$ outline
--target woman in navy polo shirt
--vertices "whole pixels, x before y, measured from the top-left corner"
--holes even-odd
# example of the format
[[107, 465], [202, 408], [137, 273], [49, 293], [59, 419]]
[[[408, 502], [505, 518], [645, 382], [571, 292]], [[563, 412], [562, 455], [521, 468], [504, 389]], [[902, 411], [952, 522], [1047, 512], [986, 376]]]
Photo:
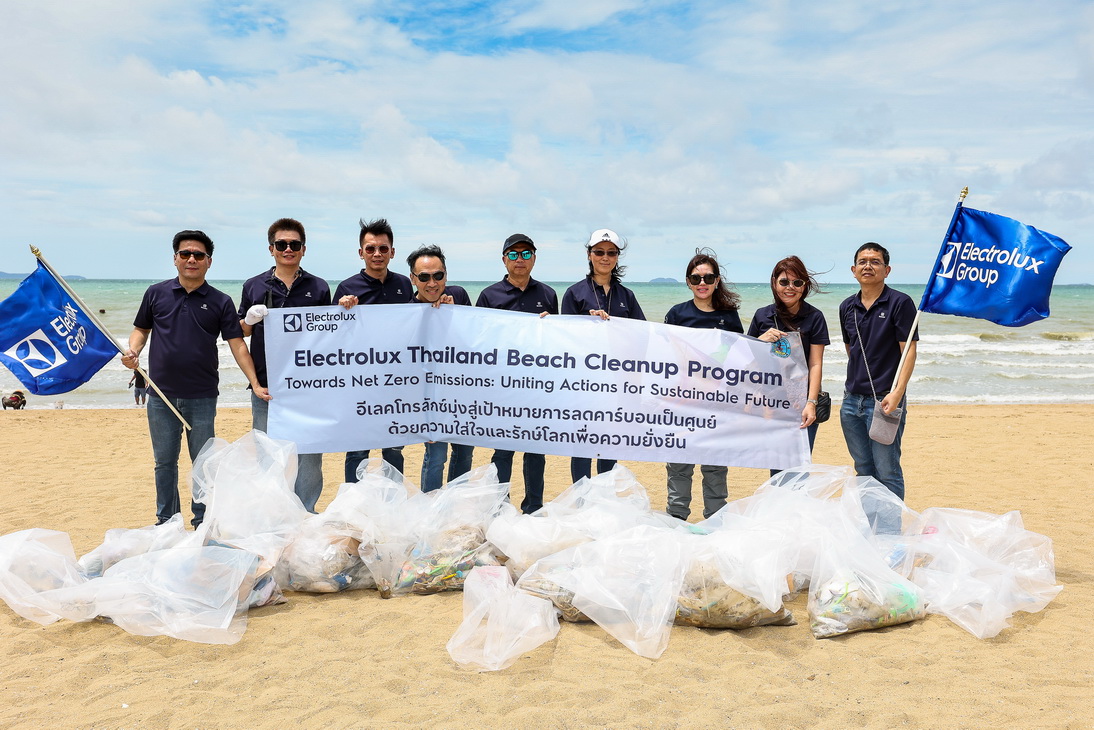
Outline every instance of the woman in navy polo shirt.
[[820, 286], [798, 256], [790, 256], [778, 261], [773, 270], [770, 283], [775, 302], [757, 310], [749, 327], [748, 335], [769, 342], [775, 342], [790, 332], [799, 332], [808, 365], [808, 399], [801, 415], [801, 427], [808, 429], [809, 446], [812, 451], [818, 425], [816, 421], [816, 404], [821, 388], [824, 349], [830, 342], [826, 320], [821, 311], [804, 300], [810, 292], [820, 293]]
[[[645, 320], [645, 316], [632, 291], [620, 284], [626, 268], [619, 265], [619, 260], [627, 245], [625, 240], [609, 229], [600, 229], [592, 233], [586, 247], [589, 269], [585, 279], [573, 285], [565, 292], [560, 309], [561, 314], [580, 314], [596, 316], [606, 320], [615, 317]], [[590, 477], [592, 472], [592, 462], [591, 458], [573, 457], [571, 461], [571, 475], [574, 483], [582, 477]], [[616, 464], [615, 460], [597, 458], [597, 473], [603, 473], [612, 469]]]
[[[721, 277], [719, 264], [713, 252], [697, 251], [686, 267], [685, 283], [692, 292], [692, 299], [673, 306], [666, 315], [665, 324], [696, 328], [717, 329], [743, 334], [743, 328], [738, 311], [740, 299]], [[689, 517], [694, 464], [667, 463], [668, 514], [686, 521]], [[704, 511], [704, 518], [708, 518], [725, 505], [728, 494], [726, 466], [701, 465]]]

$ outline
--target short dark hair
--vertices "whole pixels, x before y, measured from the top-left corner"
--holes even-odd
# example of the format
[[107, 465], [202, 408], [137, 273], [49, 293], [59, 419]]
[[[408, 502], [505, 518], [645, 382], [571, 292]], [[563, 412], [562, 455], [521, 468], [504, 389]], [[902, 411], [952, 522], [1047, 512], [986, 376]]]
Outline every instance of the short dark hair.
[[205, 246], [207, 255], [212, 256], [213, 252], [214, 244], [207, 234], [199, 230], [184, 230], [175, 234], [172, 243], [173, 251], [177, 253], [180, 247], [181, 241], [190, 240], [201, 243]]
[[413, 273], [416, 260], [422, 257], [434, 257], [440, 259], [446, 272], [447, 266], [445, 256], [441, 248], [434, 244], [421, 245], [408, 256], [406, 260], [411, 272]]
[[875, 242], [866, 242], [859, 247], [856, 251], [853, 260], [853, 264], [857, 263], [858, 258], [860, 253], [865, 250], [875, 250], [881, 253], [883, 258], [885, 267], [890, 265], [890, 255], [886, 248], [880, 244]]
[[363, 245], [365, 234], [371, 234], [374, 236], [386, 235], [393, 247], [394, 245], [394, 237], [392, 228], [386, 219], [380, 218], [366, 222], [363, 218], [359, 221], [361, 229], [359, 236], [359, 245]]
[[290, 218], [281, 218], [274, 222], [268, 229], [268, 241], [270, 245], [274, 244], [276, 233], [280, 231], [292, 231], [299, 234], [301, 243], [306, 244], [306, 236], [304, 226], [297, 220]]

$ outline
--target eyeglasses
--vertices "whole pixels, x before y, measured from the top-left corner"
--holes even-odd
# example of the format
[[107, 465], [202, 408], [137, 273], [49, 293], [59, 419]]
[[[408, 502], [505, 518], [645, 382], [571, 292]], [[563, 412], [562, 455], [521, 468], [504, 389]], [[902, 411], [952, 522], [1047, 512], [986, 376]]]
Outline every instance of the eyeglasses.
[[370, 255], [378, 252], [381, 254], [387, 254], [391, 249], [391, 247], [387, 245], [368, 245], [364, 247], [365, 253]]
[[614, 258], [619, 256], [620, 252], [616, 249], [608, 250], [597, 249], [593, 249], [589, 252], [593, 255], [598, 257], [602, 257], [606, 256], [610, 258]]
[[534, 255], [534, 251], [528, 250], [524, 250], [522, 251], [512, 251], [506, 252], [505, 256], [511, 261], [516, 261], [519, 259], [530, 260]]
[[792, 286], [794, 288], [801, 288], [805, 285], [805, 281], [801, 279], [794, 279], [792, 280], [784, 277], [777, 280], [777, 285], [784, 287]]
[[186, 260], [192, 257], [197, 261], [204, 261], [208, 255], [206, 252], [193, 250], [179, 250], [175, 253], [180, 259]]
[[442, 281], [447, 275], [445, 271], [431, 272], [433, 273], [426, 272], [422, 272], [415, 275], [418, 280], [423, 283], [428, 282], [432, 279], [434, 281]]
[[718, 275], [712, 274], [702, 274], [704, 275], [694, 274], [688, 275], [687, 280], [693, 285], [698, 285], [701, 283], [709, 285], [713, 285], [718, 278]]
[[857, 267], [863, 268], [868, 266], [874, 268], [880, 268], [884, 266], [884, 262], [880, 259], [875, 259], [869, 260], [861, 259], [856, 262]]
[[299, 252], [303, 246], [303, 242], [295, 240], [277, 240], [272, 244], [278, 252], [283, 252], [288, 248], [295, 252]]

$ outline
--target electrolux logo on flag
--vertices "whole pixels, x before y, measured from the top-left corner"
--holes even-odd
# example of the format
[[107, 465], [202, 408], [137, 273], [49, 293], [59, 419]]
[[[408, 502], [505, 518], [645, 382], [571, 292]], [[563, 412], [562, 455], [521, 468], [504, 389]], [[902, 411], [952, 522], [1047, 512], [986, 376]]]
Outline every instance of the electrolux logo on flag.
[[980, 318], [1006, 326], [1021, 326], [1047, 317], [1053, 277], [1070, 246], [1058, 237], [1004, 216], [959, 206], [951, 228], [944, 242], [920, 303], [920, 311]]
[[0, 360], [34, 395], [52, 395], [71, 391], [86, 382], [119, 352], [115, 343], [99, 330], [40, 262], [38, 269], [24, 280], [13, 294], [0, 303]]
[[10, 348], [4, 354], [22, 364], [32, 376], [36, 378], [45, 373], [66, 363], [67, 359], [48, 337], [42, 329], [38, 329]]
[[940, 259], [940, 269], [936, 275], [941, 278], [964, 280], [981, 283], [986, 289], [1000, 280], [1000, 272], [1006, 270], [1001, 267], [1010, 267], [1035, 274], [1041, 274], [1040, 266], [1046, 262], [1021, 252], [1016, 245], [1009, 250], [992, 245], [988, 247], [979, 246], [974, 242], [946, 242], [947, 249]]
[[302, 326], [302, 316], [299, 314], [286, 314], [283, 319], [285, 332], [291, 332], [298, 333], [303, 331]]

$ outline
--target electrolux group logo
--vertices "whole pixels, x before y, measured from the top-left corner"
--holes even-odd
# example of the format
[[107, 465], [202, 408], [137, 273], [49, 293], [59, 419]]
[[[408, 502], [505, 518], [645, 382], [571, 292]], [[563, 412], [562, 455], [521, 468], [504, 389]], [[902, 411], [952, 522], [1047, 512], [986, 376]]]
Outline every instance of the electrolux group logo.
[[284, 315], [284, 331], [298, 333], [303, 331], [302, 315], [298, 313], [293, 313]]
[[23, 365], [32, 377], [36, 378], [66, 363], [67, 359], [48, 337], [41, 328], [11, 346], [4, 354]]
[[946, 251], [942, 256], [940, 262], [941, 269], [937, 274], [938, 277], [952, 279], [955, 271], [959, 256], [959, 243], [955, 242], [948, 242]]

